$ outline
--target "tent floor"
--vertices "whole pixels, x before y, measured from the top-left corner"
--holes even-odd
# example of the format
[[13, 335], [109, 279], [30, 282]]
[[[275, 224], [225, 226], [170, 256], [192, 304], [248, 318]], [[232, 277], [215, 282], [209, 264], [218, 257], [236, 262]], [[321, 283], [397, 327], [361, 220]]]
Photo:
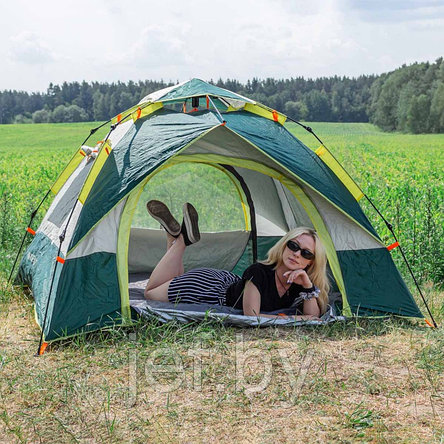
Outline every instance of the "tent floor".
[[275, 319], [271, 318], [248, 316], [244, 316], [241, 310], [235, 309], [231, 307], [207, 304], [192, 304], [182, 303], [174, 304], [167, 302], [149, 301], [144, 298], [143, 293], [149, 278], [149, 273], [135, 273], [129, 275], [129, 290], [130, 306], [140, 315], [146, 317], [154, 317], [163, 322], [167, 322], [174, 319], [182, 323], [212, 319], [220, 321], [227, 325], [248, 326], [289, 325], [318, 324], [324, 324], [340, 320], [344, 320], [344, 317], [337, 315], [331, 307], [322, 317], [320, 321], [295, 321], [292, 319], [280, 317]]

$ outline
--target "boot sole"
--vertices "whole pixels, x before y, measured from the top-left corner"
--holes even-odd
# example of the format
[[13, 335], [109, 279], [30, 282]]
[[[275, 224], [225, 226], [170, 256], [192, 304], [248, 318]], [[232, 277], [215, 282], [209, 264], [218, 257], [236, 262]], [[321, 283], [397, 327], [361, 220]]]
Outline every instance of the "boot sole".
[[181, 230], [181, 226], [171, 213], [166, 205], [162, 202], [155, 200], [150, 200], [146, 205], [148, 213], [156, 220], [157, 220], [168, 233], [174, 237], [178, 237]]
[[197, 243], [200, 239], [200, 234], [198, 224], [198, 214], [195, 208], [189, 203], [185, 203], [183, 207], [183, 213], [184, 221], [186, 232], [188, 238], [191, 243]]

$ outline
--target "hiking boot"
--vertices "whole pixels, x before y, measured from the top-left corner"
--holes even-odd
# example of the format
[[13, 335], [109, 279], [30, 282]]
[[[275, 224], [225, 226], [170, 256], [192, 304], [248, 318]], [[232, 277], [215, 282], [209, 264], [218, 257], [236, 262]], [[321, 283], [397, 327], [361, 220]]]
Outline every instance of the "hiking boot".
[[146, 205], [148, 213], [161, 224], [162, 227], [172, 236], [176, 238], [178, 237], [181, 231], [181, 227], [177, 220], [173, 216], [168, 208], [163, 202], [156, 200], [150, 200]]
[[200, 234], [198, 224], [198, 214], [196, 210], [193, 205], [189, 203], [185, 203], [183, 206], [183, 220], [181, 229], [184, 239], [186, 247], [187, 246], [197, 242], [200, 240]]

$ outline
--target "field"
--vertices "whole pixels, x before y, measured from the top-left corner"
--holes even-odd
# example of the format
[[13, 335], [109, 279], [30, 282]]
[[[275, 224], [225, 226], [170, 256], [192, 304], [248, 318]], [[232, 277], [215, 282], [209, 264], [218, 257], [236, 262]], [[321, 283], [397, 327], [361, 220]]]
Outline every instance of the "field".
[[[188, 326], [163, 325], [142, 321], [130, 328], [95, 333], [54, 344], [43, 357], [34, 358], [39, 332], [33, 318], [32, 302], [24, 293], [5, 284], [31, 212], [39, 203], [63, 167], [95, 124], [0, 125], [0, 442], [82, 442], [255, 442], [444, 442], [444, 335], [442, 329], [430, 329], [422, 322], [397, 319], [353, 320], [319, 328], [241, 330], [208, 323]], [[444, 180], [444, 135], [413, 135], [381, 133], [371, 125], [313, 123], [312, 127], [393, 226], [439, 325], [444, 323], [444, 252], [443, 248]], [[384, 223], [363, 198], [362, 204], [369, 218], [387, 244], [394, 242]], [[392, 254], [422, 311], [423, 306], [397, 248]], [[320, 143], [294, 125], [288, 128], [312, 148], [317, 148]], [[33, 223], [35, 229], [49, 202], [46, 202]], [[92, 144], [104, 136], [103, 132], [92, 136]], [[156, 380], [149, 370], [158, 369]]]

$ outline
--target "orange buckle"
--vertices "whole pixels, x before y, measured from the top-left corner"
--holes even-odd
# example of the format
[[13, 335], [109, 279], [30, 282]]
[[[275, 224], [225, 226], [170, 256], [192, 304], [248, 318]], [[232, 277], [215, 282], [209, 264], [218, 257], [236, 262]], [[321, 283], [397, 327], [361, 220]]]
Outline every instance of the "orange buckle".
[[56, 257], [57, 262], [61, 262], [59, 263], [63, 264], [65, 263], [65, 259], [64, 259], [59, 256]]
[[426, 319], [424, 319], [424, 320], [428, 326], [432, 327], [430, 328], [435, 328], [433, 324], [429, 321]]
[[399, 246], [399, 242], [396, 242], [392, 244], [388, 246], [387, 245], [387, 250], [390, 251]]
[[27, 227], [26, 230], [28, 232], [32, 235], [34, 236], [36, 233], [34, 230], [29, 227]]

